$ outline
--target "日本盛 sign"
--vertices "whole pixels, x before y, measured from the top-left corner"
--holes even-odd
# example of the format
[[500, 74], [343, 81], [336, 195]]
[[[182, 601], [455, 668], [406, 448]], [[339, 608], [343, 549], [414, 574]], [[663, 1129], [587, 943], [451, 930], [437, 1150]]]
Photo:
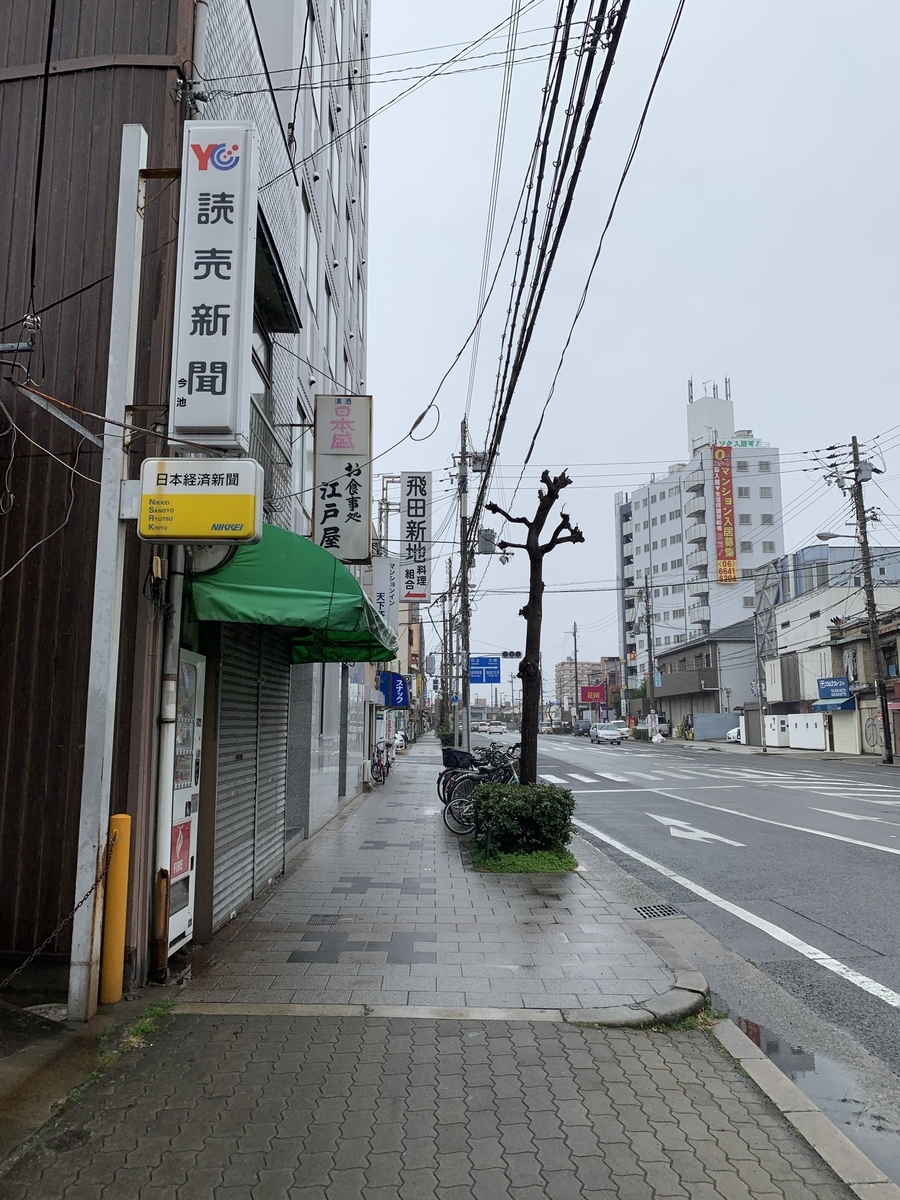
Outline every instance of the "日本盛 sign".
[[363, 395], [317, 395], [315, 399], [314, 520], [314, 541], [345, 563], [368, 563], [371, 559], [371, 460], [372, 432], [371, 427], [372, 397]]
[[221, 124], [208, 121], [187, 121], [184, 128], [169, 421], [169, 435], [212, 447], [248, 451], [250, 439], [251, 355], [257, 219], [257, 133], [252, 123]]

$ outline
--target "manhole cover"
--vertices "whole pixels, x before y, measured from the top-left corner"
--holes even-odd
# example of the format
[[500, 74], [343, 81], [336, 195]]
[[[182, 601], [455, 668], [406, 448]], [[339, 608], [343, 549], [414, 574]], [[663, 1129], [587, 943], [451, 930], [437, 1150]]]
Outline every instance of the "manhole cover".
[[305, 923], [309, 925], [328, 926], [337, 924], [340, 920], [340, 914], [316, 914], [307, 918]]
[[636, 907], [635, 911], [642, 919], [650, 919], [682, 915], [681, 911], [672, 905], [665, 903], [660, 904], [654, 904]]

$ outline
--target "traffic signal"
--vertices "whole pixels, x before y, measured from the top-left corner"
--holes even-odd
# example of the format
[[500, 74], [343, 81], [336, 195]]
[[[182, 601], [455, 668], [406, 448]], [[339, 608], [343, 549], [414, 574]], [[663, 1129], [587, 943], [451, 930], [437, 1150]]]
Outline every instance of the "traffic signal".
[[517, 659], [522, 657], [522, 652], [518, 651], [503, 651], [501, 656], [505, 658], [513, 658]]

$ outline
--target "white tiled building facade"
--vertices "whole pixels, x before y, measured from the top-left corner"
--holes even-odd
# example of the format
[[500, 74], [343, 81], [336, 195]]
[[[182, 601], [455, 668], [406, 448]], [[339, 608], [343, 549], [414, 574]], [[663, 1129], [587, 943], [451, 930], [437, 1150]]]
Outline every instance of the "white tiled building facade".
[[[654, 652], [658, 653], [747, 618], [755, 608], [753, 569], [783, 554], [782, 510], [779, 451], [745, 429], [735, 430], [732, 400], [715, 394], [692, 401], [687, 407], [689, 461], [673, 464], [666, 475], [628, 493], [618, 493], [615, 498], [619, 635], [624, 687], [640, 687], [648, 669], [648, 633], [645, 609], [648, 590]], [[734, 559], [722, 573], [735, 575], [733, 581], [719, 582], [716, 518], [729, 505], [715, 496], [713, 457], [716, 447], [725, 448], [731, 465]]]

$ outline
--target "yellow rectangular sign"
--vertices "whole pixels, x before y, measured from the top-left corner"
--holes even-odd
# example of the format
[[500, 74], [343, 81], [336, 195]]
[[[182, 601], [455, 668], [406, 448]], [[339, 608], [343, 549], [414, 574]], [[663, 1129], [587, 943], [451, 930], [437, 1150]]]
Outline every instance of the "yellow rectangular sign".
[[262, 536], [263, 468], [251, 459], [146, 459], [141, 467], [141, 500], [138, 530], [140, 539], [157, 542], [200, 543], [220, 542], [239, 543], [256, 543]]

